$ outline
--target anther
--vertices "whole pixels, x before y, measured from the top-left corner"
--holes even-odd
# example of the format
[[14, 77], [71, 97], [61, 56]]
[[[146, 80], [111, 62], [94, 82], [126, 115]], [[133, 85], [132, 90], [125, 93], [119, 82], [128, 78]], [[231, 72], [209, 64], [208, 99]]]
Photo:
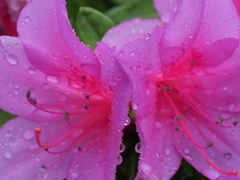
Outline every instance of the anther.
[[32, 98], [28, 98], [29, 103], [35, 106], [37, 104], [37, 100]]
[[69, 114], [68, 112], [65, 112], [64, 117], [65, 120], [69, 120], [70, 115]]
[[26, 97], [29, 99], [31, 96], [31, 91], [29, 89], [26, 94]]
[[83, 150], [82, 149], [79, 145], [76, 149], [79, 151]]
[[46, 166], [44, 165], [42, 165], [41, 168], [46, 169]]
[[196, 64], [195, 60], [194, 62], [193, 60], [191, 63], [192, 66]]
[[182, 118], [181, 116], [180, 116], [175, 116], [174, 118], [177, 122], [183, 119]]
[[238, 124], [239, 120], [237, 119], [235, 119], [233, 123], [233, 126], [236, 126]]
[[82, 79], [86, 79], [86, 76], [84, 75], [83, 74]]
[[89, 99], [89, 94], [85, 93], [84, 94], [85, 99], [89, 100], [87, 99]]
[[168, 89], [165, 87], [163, 87], [159, 90], [163, 91], [167, 91]]
[[172, 88], [173, 87], [169, 86], [168, 85], [167, 90], [171, 90]]
[[177, 127], [176, 126], [175, 131], [180, 131], [180, 129], [181, 128]]
[[223, 119], [219, 119], [221, 120], [217, 120], [215, 123], [218, 125], [222, 125], [223, 121]]
[[83, 108], [87, 110], [88, 109], [88, 105], [86, 103], [85, 105], [84, 103]]
[[209, 142], [207, 145], [208, 147], [212, 147], [213, 146], [213, 142]]

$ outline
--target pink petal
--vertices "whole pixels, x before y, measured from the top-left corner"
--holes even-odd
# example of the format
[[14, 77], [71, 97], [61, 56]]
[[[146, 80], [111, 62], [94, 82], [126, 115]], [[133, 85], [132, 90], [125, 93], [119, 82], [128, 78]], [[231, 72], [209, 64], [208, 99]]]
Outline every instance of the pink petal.
[[[115, 50], [112, 49], [105, 44], [103, 43], [98, 43], [98, 45], [95, 49], [95, 53], [99, 59], [99, 60], [101, 64], [101, 72], [100, 81], [110, 90], [113, 95], [112, 104], [112, 118], [114, 126], [115, 127], [119, 129], [123, 129], [123, 124], [127, 122], [129, 119], [128, 115], [129, 111], [129, 105], [128, 105], [131, 99], [130, 97], [132, 92], [132, 83], [130, 79], [127, 75], [123, 68], [117, 60], [113, 55]], [[114, 122], [115, 119], [120, 119], [115, 121]]]
[[107, 32], [104, 36], [102, 40], [102, 42], [106, 43], [107, 44], [111, 47], [112, 47], [116, 46], [118, 50], [119, 49], [126, 43], [144, 36], [145, 35], [152, 32], [156, 25], [163, 26], [162, 22], [160, 20], [156, 19], [144, 19], [137, 18], [130, 20], [120, 24], [114, 27]]
[[235, 176], [222, 176], [220, 177], [219, 177], [215, 180], [239, 180], [240, 178], [239, 178]]
[[[141, 117], [141, 111], [146, 111], [144, 106], [139, 104], [137, 116], [138, 121], [137, 122], [137, 126], [141, 142], [141, 152], [139, 164], [139, 171], [136, 179], [164, 179], [169, 179], [175, 174], [179, 167], [181, 163], [181, 157], [176, 150], [173, 143], [172, 135], [167, 126], [163, 123], [161, 119], [154, 117], [154, 111], [150, 111], [148, 117]], [[147, 105], [153, 107], [154, 101], [150, 102], [150, 100]], [[149, 96], [144, 97], [149, 99]], [[142, 97], [144, 101], [147, 100]]]
[[[0, 131], [1, 138], [0, 142], [3, 148], [1, 148], [1, 161], [0, 168], [5, 170], [0, 175], [1, 179], [9, 179], [13, 180], [24, 179], [36, 179], [36, 180], [44, 178], [53, 179], [82, 179], [91, 180], [101, 177], [104, 179], [113, 179], [117, 162], [117, 159], [121, 137], [121, 133], [111, 129], [107, 129], [108, 126], [105, 125], [98, 129], [105, 133], [95, 132], [84, 140], [79, 144], [83, 149], [79, 151], [74, 147], [64, 153], [61, 153], [57, 155], [49, 154], [48, 152], [57, 152], [67, 148], [74, 139], [76, 133], [67, 138], [57, 146], [49, 149], [48, 151], [43, 150], [38, 146], [34, 137], [34, 128], [38, 127], [42, 128], [41, 139], [42, 142], [46, 142], [50, 144], [56, 141], [70, 130], [70, 128], [64, 120], [56, 123], [53, 122], [49, 123], [42, 123], [30, 121], [21, 118], [17, 118], [10, 121], [3, 126]], [[100, 142], [90, 149], [85, 152], [85, 147], [80, 145], [88, 145], [97, 140], [96, 136], [100, 138]], [[45, 165], [47, 169], [40, 168]]]
[[160, 47], [160, 52], [165, 52], [166, 50], [169, 51], [169, 48], [175, 47], [175, 49], [170, 49], [171, 55], [166, 56], [165, 54], [161, 55], [161, 62], [165, 65], [175, 61], [176, 57], [175, 56], [179, 57], [179, 53], [181, 54], [180, 55], [186, 50], [193, 44], [199, 29], [201, 25], [202, 17], [204, 2], [201, 0], [199, 1], [183, 1], [180, 3], [178, 8], [171, 22], [168, 24], [161, 40]]
[[234, 3], [236, 7], [238, 13], [240, 16], [240, 0], [233, 0]]
[[[65, 4], [65, 0], [38, 0], [29, 2], [22, 12], [19, 18], [18, 23], [18, 28], [19, 36], [23, 44], [28, 58], [31, 63], [39, 69], [44, 72], [50, 75], [54, 75], [65, 74], [58, 71], [66, 64], [69, 66], [69, 72], [71, 67], [75, 67], [79, 69], [83, 68], [86, 71], [91, 75], [97, 78], [99, 77], [99, 63], [97, 59], [93, 53], [90, 48], [85, 45], [80, 43], [79, 39], [76, 37], [74, 32], [69, 22], [66, 10]], [[82, 67], [77, 67], [80, 65]]]
[[154, 0], [154, 6], [158, 13], [162, 21], [162, 22], [167, 23], [171, 22], [170, 21], [173, 17], [178, 7], [179, 3], [180, 0]]

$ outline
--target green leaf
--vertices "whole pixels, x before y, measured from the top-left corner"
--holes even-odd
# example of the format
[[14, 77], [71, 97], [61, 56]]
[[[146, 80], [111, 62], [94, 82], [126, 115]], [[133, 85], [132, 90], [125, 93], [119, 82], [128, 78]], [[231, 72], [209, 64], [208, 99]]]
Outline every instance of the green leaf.
[[6, 122], [9, 120], [15, 118], [13, 117], [17, 117], [15, 116], [10, 114], [4, 111], [0, 110], [0, 127]]
[[110, 28], [114, 26], [113, 22], [106, 16], [100, 12], [92, 8], [88, 7], [81, 7], [79, 10], [77, 17], [76, 23], [75, 25], [76, 29], [76, 33], [77, 35], [80, 39], [82, 41], [87, 45], [89, 45], [93, 50], [96, 46], [96, 42], [100, 42], [103, 36]]
[[159, 17], [156, 10], [154, 8], [152, 0], [132, 0], [125, 4], [123, 4], [114, 8], [113, 8], [106, 13], [109, 17], [111, 19], [117, 24], [133, 18], [139, 17], [140, 18], [159, 18]]

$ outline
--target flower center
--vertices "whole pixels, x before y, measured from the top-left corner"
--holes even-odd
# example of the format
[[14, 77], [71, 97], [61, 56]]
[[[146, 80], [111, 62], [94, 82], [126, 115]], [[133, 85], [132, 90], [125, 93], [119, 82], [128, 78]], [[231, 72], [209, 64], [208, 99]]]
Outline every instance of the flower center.
[[[214, 163], [212, 161], [206, 154], [203, 150], [213, 147], [214, 142], [210, 141], [206, 133], [202, 131], [199, 127], [198, 122], [189, 116], [193, 115], [191, 113], [195, 114], [208, 121], [209, 123], [216, 124], [223, 128], [231, 128], [235, 127], [238, 123], [238, 119], [234, 119], [230, 125], [223, 125], [224, 118], [219, 117], [211, 112], [205, 107], [199, 103], [194, 99], [181, 92], [169, 84], [164, 82], [156, 81], [156, 85], [158, 92], [158, 105], [157, 103], [158, 110], [158, 116], [161, 116], [164, 122], [169, 128], [176, 127], [174, 131], [178, 131], [182, 130], [188, 138], [196, 147], [198, 151], [202, 156], [209, 164], [211, 166], [218, 171], [224, 174], [229, 175], [238, 175], [236, 170], [229, 172], [224, 170], [219, 167]], [[205, 146], [199, 145], [194, 136], [192, 132], [189, 128], [191, 124], [203, 138], [201, 141], [202, 144], [203, 140], [207, 141]], [[222, 152], [224, 151], [217, 149], [225, 155], [227, 154], [231, 156], [233, 154], [228, 151]], [[171, 120], [169, 122], [169, 116]], [[214, 118], [217, 121], [213, 121]]]

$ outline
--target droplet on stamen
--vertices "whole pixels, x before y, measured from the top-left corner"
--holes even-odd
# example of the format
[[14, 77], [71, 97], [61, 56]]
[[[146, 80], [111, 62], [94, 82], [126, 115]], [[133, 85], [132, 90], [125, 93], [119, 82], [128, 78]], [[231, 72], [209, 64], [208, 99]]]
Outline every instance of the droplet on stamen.
[[237, 119], [235, 119], [233, 123], [233, 126], [236, 126], [238, 124], [239, 120]]

